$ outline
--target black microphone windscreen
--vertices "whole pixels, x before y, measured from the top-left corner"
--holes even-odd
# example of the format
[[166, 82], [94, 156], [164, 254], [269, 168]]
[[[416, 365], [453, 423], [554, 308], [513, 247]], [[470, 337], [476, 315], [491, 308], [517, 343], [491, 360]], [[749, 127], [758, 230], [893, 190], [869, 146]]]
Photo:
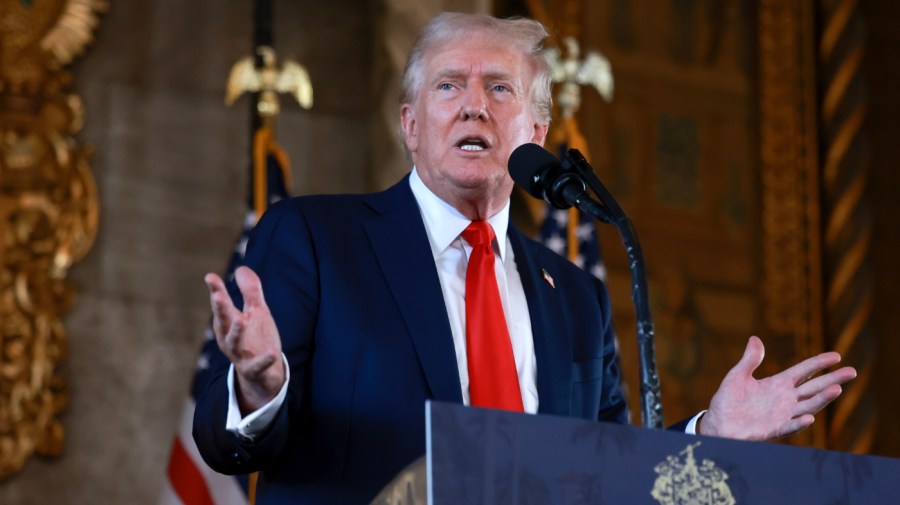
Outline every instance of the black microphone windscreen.
[[548, 171], [561, 165], [558, 159], [539, 145], [531, 143], [527, 143], [518, 147], [511, 153], [508, 163], [509, 172], [514, 182], [536, 198], [544, 199], [544, 176]]

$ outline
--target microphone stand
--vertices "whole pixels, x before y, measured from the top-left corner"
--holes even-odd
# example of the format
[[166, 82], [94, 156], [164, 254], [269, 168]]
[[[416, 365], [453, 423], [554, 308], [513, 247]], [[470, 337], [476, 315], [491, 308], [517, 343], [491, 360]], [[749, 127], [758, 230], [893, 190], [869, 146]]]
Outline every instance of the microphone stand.
[[617, 228], [628, 256], [632, 282], [632, 298], [636, 313], [641, 385], [642, 422], [644, 427], [660, 429], [664, 427], [659, 377], [655, 361], [654, 330], [649, 302], [643, 253], [633, 224], [610, 193], [599, 180], [590, 165], [581, 153], [575, 149], [569, 149], [566, 156], [570, 164], [570, 169], [574, 170], [599, 198], [599, 204], [586, 198], [576, 203], [578, 208], [596, 218]]

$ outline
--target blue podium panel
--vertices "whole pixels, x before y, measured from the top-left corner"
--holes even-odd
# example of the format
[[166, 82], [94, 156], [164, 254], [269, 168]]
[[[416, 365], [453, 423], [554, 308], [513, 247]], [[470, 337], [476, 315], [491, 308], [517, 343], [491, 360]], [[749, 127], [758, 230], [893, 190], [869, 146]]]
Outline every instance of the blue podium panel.
[[538, 416], [430, 402], [427, 408], [427, 462], [429, 505], [553, 504], [666, 505], [781, 505], [816, 504], [900, 505], [900, 460], [757, 442], [747, 442], [549, 416]]

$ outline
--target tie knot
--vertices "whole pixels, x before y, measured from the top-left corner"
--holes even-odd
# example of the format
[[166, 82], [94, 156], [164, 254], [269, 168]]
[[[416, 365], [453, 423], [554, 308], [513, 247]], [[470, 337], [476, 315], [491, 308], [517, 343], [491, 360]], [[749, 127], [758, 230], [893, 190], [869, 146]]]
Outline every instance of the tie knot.
[[463, 238], [474, 248], [475, 247], [486, 245], [490, 246], [495, 236], [494, 232], [490, 224], [486, 221], [472, 221], [462, 233]]

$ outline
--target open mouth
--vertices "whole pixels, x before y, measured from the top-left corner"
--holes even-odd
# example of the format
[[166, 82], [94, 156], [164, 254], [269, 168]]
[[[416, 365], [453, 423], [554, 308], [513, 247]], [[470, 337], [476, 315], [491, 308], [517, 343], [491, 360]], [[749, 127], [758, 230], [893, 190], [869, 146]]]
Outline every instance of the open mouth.
[[471, 137], [461, 140], [457, 145], [457, 147], [465, 151], [474, 152], [482, 151], [489, 148], [488, 143], [484, 139], [477, 137]]

